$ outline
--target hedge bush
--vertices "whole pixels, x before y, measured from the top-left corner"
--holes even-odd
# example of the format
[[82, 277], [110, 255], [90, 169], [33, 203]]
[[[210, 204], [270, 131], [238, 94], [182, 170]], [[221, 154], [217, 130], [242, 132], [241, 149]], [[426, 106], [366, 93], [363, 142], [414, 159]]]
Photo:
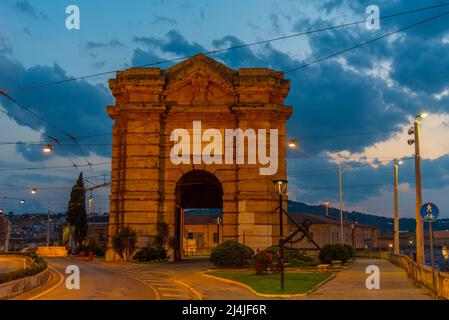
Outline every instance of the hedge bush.
[[334, 260], [341, 260], [344, 264], [350, 259], [354, 257], [354, 251], [351, 245], [343, 244], [345, 245], [339, 244], [327, 244], [322, 247], [319, 256], [321, 263], [330, 264]]
[[134, 255], [133, 260], [136, 260], [141, 262], [154, 261], [159, 261], [166, 260], [167, 256], [167, 252], [164, 248], [160, 247], [145, 247], [143, 248], [142, 248]]
[[[287, 263], [289, 267], [297, 267], [310, 266], [315, 264], [313, 258], [309, 256], [304, 255], [299, 249], [291, 248], [284, 247], [284, 263]], [[271, 253], [273, 257], [273, 260], [277, 261], [278, 257], [279, 246], [272, 246], [265, 249], [265, 251]]]
[[262, 275], [263, 274], [267, 274], [268, 268], [271, 268], [273, 264], [273, 259], [272, 254], [265, 251], [259, 251], [254, 257], [253, 261], [256, 274]]
[[215, 247], [212, 251], [210, 258], [210, 260], [215, 266], [223, 268], [240, 268], [249, 266], [254, 256], [254, 252], [251, 248], [233, 240], [227, 240]]
[[47, 268], [47, 262], [42, 258], [37, 256], [37, 254], [33, 253], [28, 255], [33, 261], [33, 265], [27, 268], [14, 271], [6, 273], [1, 273], [0, 276], [0, 284], [3, 283], [19, 279], [30, 276], [35, 275], [43, 271]]

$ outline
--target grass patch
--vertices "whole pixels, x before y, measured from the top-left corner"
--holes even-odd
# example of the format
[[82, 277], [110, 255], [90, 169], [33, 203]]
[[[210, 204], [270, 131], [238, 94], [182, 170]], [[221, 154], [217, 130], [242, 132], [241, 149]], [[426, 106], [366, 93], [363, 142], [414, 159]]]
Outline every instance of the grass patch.
[[280, 274], [257, 275], [254, 271], [212, 271], [206, 273], [211, 275], [239, 282], [247, 285], [259, 293], [266, 294], [298, 294], [305, 293], [312, 289], [317, 285], [331, 276], [329, 273], [312, 273], [290, 272], [285, 272], [285, 287], [283, 291], [280, 288]]

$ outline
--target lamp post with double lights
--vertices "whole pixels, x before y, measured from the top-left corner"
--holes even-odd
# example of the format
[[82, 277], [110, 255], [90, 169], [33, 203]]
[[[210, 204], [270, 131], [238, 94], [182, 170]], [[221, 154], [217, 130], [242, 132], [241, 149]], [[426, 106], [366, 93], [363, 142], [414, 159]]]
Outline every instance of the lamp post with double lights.
[[399, 214], [398, 195], [398, 168], [401, 163], [402, 165], [402, 160], [394, 160], [394, 254], [399, 254], [400, 252], [399, 231]]
[[283, 216], [284, 212], [283, 205], [283, 194], [286, 190], [288, 181], [286, 180], [274, 180], [273, 183], [275, 187], [278, 192], [279, 198], [279, 224], [280, 222], [279, 231], [279, 263], [281, 278], [281, 290], [284, 290], [284, 252], [283, 248], [284, 244], [283, 233]]
[[409, 129], [408, 132], [409, 135], [414, 135], [414, 139], [409, 139], [408, 144], [410, 145], [415, 144], [415, 169], [416, 191], [416, 205], [415, 209], [416, 217], [416, 262], [419, 264], [425, 264], [424, 249], [424, 241], [423, 222], [420, 216], [420, 208], [422, 204], [421, 163], [420, 138], [420, 122], [423, 118], [427, 117], [427, 113], [421, 113], [415, 116], [414, 126]]

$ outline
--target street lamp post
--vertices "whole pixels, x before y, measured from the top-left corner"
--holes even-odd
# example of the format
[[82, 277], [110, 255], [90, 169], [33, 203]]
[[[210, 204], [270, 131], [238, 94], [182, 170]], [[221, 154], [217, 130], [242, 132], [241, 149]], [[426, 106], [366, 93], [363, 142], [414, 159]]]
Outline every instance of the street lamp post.
[[325, 211], [326, 209], [325, 216], [328, 217], [328, 210], [330, 202], [326, 200], [324, 201]]
[[354, 250], [355, 248], [355, 243], [354, 234], [355, 224], [352, 222], [350, 226], [351, 226], [352, 240], [352, 246]]
[[50, 245], [50, 209], [48, 209], [47, 222], [47, 247], [51, 246]]
[[284, 252], [283, 248], [284, 244], [283, 233], [283, 216], [284, 212], [283, 205], [283, 193], [285, 192], [287, 185], [287, 180], [274, 180], [273, 183], [278, 192], [279, 198], [279, 221], [280, 225], [279, 232], [280, 232], [279, 237], [279, 264], [281, 277], [280, 282], [281, 280], [281, 290], [284, 290]]
[[221, 220], [222, 218], [220, 217], [218, 215], [216, 220], [217, 222], [217, 245], [221, 244], [220, 243], [220, 228]]
[[423, 222], [420, 216], [420, 208], [422, 204], [421, 164], [420, 141], [420, 121], [428, 115], [426, 113], [422, 113], [415, 116], [414, 126], [407, 131], [410, 135], [414, 134], [414, 139], [409, 139], [408, 142], [409, 145], [415, 144], [415, 168], [416, 190], [416, 205], [415, 209], [416, 217], [416, 262], [419, 264], [425, 264], [424, 249], [424, 241]]
[[342, 164], [340, 160], [339, 163], [339, 196], [340, 214], [340, 224], [341, 240], [341, 244], [344, 244], [344, 239], [343, 235], [344, 231], [343, 223], [343, 219], [342, 200], [342, 174], [343, 176]]
[[400, 251], [399, 231], [399, 227], [398, 198], [398, 165], [403, 163], [399, 160], [395, 160], [394, 163], [394, 253], [399, 255]]

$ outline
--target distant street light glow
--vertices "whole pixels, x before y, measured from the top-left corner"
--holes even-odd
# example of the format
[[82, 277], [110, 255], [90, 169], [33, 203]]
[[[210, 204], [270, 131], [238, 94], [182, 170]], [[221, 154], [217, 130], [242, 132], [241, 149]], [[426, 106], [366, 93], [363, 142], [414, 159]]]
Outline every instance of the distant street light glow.
[[44, 153], [51, 153], [53, 151], [53, 147], [49, 144], [48, 144], [44, 146], [42, 150]]
[[288, 147], [291, 148], [296, 148], [297, 146], [297, 141], [293, 139], [291, 140], [289, 140], [288, 143]]

